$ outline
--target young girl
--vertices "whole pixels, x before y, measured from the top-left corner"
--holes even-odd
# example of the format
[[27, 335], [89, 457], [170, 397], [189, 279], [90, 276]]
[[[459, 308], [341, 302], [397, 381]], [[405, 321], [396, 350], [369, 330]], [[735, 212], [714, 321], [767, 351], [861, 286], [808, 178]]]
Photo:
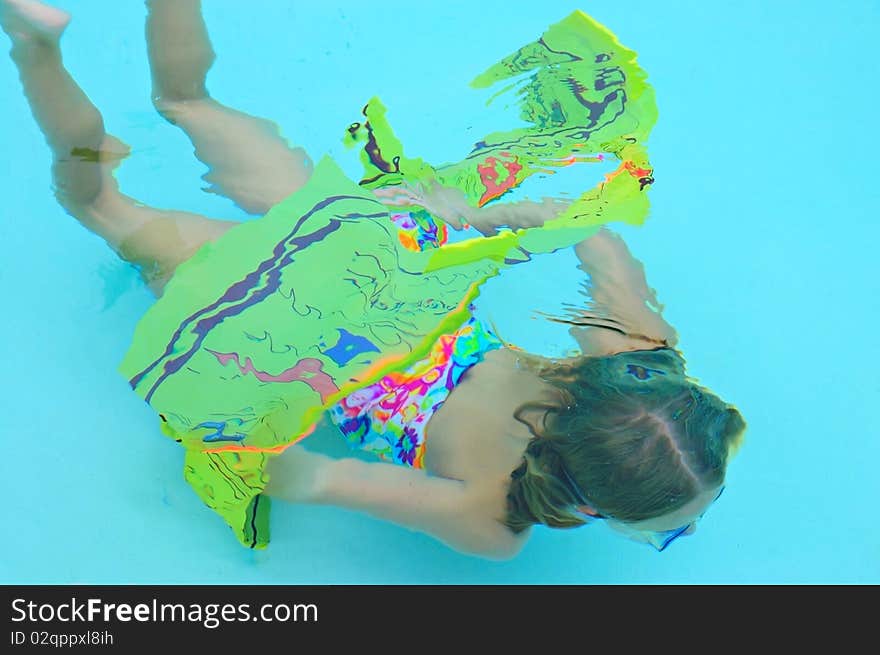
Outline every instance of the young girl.
[[[148, 0], [147, 35], [154, 103], [160, 114], [188, 134], [198, 158], [211, 169], [206, 178], [216, 190], [252, 214], [268, 214], [250, 225], [148, 207], [120, 192], [112, 171], [127, 153], [126, 145], [104, 131], [101, 115], [62, 66], [59, 39], [70, 17], [34, 0], [0, 0], [0, 22], [13, 43], [11, 53], [35, 117], [52, 149], [56, 198], [65, 209], [138, 269], [148, 287], [160, 298], [156, 312], [202, 295], [186, 330], [177, 330], [162, 355], [132, 367], [131, 383], [160, 413], [163, 430], [187, 446], [187, 477], [208, 505], [222, 513], [241, 541], [252, 548], [267, 544], [267, 497], [356, 509], [432, 535], [455, 549], [489, 558], [509, 558], [519, 551], [533, 526], [572, 527], [601, 520], [630, 537], [663, 549], [677, 537], [694, 532], [696, 522], [722, 491], [728, 459], [744, 433], [745, 423], [737, 410], [687, 378], [675, 335], [660, 313], [642, 268], [619, 237], [603, 227], [575, 244], [592, 302], [568, 320], [581, 354], [556, 360], [532, 355], [507, 344], [470, 312], [474, 285], [458, 288], [453, 276], [429, 288], [437, 293], [388, 302], [388, 289], [403, 280], [429, 280], [432, 266], [405, 268], [416, 261], [397, 244], [368, 248], [378, 231], [388, 230], [389, 207], [424, 208], [429, 219], [416, 212], [389, 214], [400, 228], [400, 241], [410, 250], [462, 253], [440, 238], [447, 228], [472, 227], [494, 246], [521, 228], [548, 225], [577, 203], [555, 201], [490, 204], [510, 187], [485, 161], [503, 164], [513, 180], [529, 159], [510, 148], [482, 160], [482, 197], [476, 203], [453, 184], [413, 184], [404, 177], [371, 189], [348, 189], [326, 163], [315, 168], [303, 149], [290, 147], [272, 123], [229, 109], [209, 96], [204, 79], [214, 59], [198, 0]], [[296, 365], [269, 372], [268, 361], [207, 346], [209, 335], [234, 326], [245, 305], [250, 310], [271, 294], [284, 296], [298, 316], [287, 344], [301, 344], [312, 334], [312, 356], [287, 361]], [[211, 389], [197, 377], [187, 378], [192, 402], [208, 407], [227, 389], [237, 406], [247, 410], [207, 412], [195, 419], [161, 394], [160, 382], [185, 369], [199, 373], [198, 355], [225, 372], [237, 365], [240, 375], [222, 377], [224, 386]], [[386, 462], [331, 458], [291, 443], [309, 432], [317, 421], [302, 419], [305, 399], [332, 420], [349, 442], [377, 453]], [[340, 299], [370, 300], [358, 315], [353, 303], [331, 309], [348, 317], [332, 348], [322, 323], [320, 284], [307, 285], [316, 294], [311, 305], [297, 287], [283, 285], [288, 269], [300, 276], [341, 271], [349, 277], [329, 278], [323, 288], [329, 299], [343, 287], [358, 289]], [[624, 89], [633, 103], [635, 81], [613, 82], [615, 52], [597, 54], [589, 64], [599, 69], [592, 91], [619, 84], [601, 103], [585, 101], [589, 91], [568, 77], [565, 85], [595, 117], [622, 99]], [[296, 224], [275, 250], [265, 244], [253, 271], [233, 256], [222, 262], [230, 277], [215, 299], [206, 289], [226, 271], [216, 267], [222, 256], [271, 226]], [[361, 182], [363, 188], [380, 177], [397, 175], [409, 164], [381, 141], [380, 115], [353, 126], [368, 143], [365, 150], [376, 176]], [[519, 65], [533, 68], [564, 53], [545, 70], [580, 64], [586, 58], [547, 37], [519, 51]], [[267, 322], [239, 330], [252, 343], [268, 343], [273, 356], [296, 348], [282, 343]], [[628, 158], [620, 170], [639, 192], [651, 182], [650, 171]], [[527, 262], [535, 251], [524, 238], [503, 252], [503, 264]], [[235, 385], [257, 379], [259, 391], [284, 385], [286, 395], [251, 399]], [[393, 248], [396, 271], [406, 271], [379, 289], [384, 259]], [[440, 297], [460, 290], [458, 305]], [[332, 214], [322, 223], [314, 218], [329, 206]], [[438, 329], [420, 329], [426, 314]], [[433, 338], [427, 347], [415, 347], [427, 333]], [[580, 130], [573, 138], [590, 140], [591, 133]], [[360, 235], [332, 241], [333, 234]], [[190, 347], [180, 335], [195, 335]]]

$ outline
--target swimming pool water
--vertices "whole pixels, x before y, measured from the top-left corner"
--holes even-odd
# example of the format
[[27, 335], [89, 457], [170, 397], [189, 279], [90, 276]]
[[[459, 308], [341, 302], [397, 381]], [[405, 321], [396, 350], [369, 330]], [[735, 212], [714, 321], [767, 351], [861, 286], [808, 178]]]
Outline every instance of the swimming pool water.
[[[266, 552], [244, 550], [183, 481], [181, 449], [159, 432], [154, 415], [116, 371], [136, 323], [153, 300], [133, 270], [59, 208], [50, 192], [49, 151], [27, 108], [11, 60], [0, 57], [0, 141], [3, 145], [0, 280], [4, 308], [0, 318], [4, 500], [0, 582], [17, 583], [880, 583], [880, 525], [876, 522], [880, 449], [878, 347], [873, 332], [879, 318], [876, 259], [878, 186], [872, 175], [877, 143], [873, 60], [880, 10], [875, 2], [853, 0], [835, 8], [823, 2], [605, 3], [401, 2], [247, 3], [220, 0], [204, 3], [207, 24], [218, 59], [207, 81], [213, 96], [232, 107], [277, 121], [286, 136], [318, 158], [325, 153], [345, 158], [340, 136], [372, 96], [380, 95], [407, 150], [434, 161], [456, 160], [474, 139], [499, 127], [483, 107], [487, 96], [466, 88], [471, 78], [577, 8], [588, 12], [637, 52], [657, 95], [660, 117], [649, 144], [655, 171], [651, 217], [642, 228], [620, 228], [679, 332], [690, 372], [740, 409], [749, 423], [745, 445], [729, 467], [727, 491], [692, 535], [660, 554], [598, 526], [571, 531], [538, 529], [524, 551], [510, 562], [490, 562], [456, 553], [434, 540], [358, 514], [331, 508], [274, 505], [272, 543]], [[230, 201], [202, 192], [204, 171], [183, 134], [152, 111], [141, 4], [68, 1], [54, 3], [74, 14], [62, 43], [66, 66], [104, 114], [107, 129], [133, 147], [118, 173], [122, 191], [151, 205], [195, 211], [219, 218], [247, 218]], [[341, 454], [347, 450], [329, 434], [315, 437], [323, 447]]]

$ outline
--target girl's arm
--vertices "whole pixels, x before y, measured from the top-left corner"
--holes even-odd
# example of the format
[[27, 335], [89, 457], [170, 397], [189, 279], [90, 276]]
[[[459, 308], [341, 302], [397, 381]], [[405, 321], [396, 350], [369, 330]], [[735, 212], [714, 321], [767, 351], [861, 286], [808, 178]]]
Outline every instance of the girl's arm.
[[558, 216], [570, 203], [566, 201], [552, 198], [544, 198], [539, 202], [528, 200], [492, 204], [484, 207], [474, 207], [469, 204], [463, 192], [457, 188], [438, 185], [408, 184], [404, 185], [374, 189], [373, 193], [387, 206], [420, 206], [445, 222], [455, 229], [462, 229], [465, 223], [475, 228], [485, 236], [495, 234], [500, 227], [507, 227], [513, 229], [536, 227]]
[[652, 349], [662, 347], [675, 347], [678, 340], [676, 331], [661, 315], [663, 307], [658, 301], [655, 290], [648, 286], [643, 265], [631, 254], [624, 241], [609, 229], [602, 227], [598, 233], [575, 246], [575, 251], [581, 263], [580, 268], [589, 276], [584, 286], [590, 299], [584, 308], [573, 311], [571, 334], [578, 342], [584, 354], [601, 356], [625, 351]]
[[498, 502], [496, 494], [480, 492], [464, 482], [428, 475], [425, 471], [381, 462], [367, 462], [352, 458], [334, 459], [294, 445], [272, 460], [270, 466], [270, 481], [265, 493], [280, 499], [295, 502], [331, 505], [363, 512], [406, 528], [430, 535], [461, 552], [478, 555], [491, 559], [507, 559], [516, 554], [524, 542], [524, 537], [517, 537], [503, 524], [491, 518], [493, 509]]
[[[573, 311], [573, 317], [564, 321], [572, 324], [571, 332], [584, 354], [598, 356], [633, 350], [674, 347], [677, 342], [677, 332], [663, 319], [655, 290], [648, 286], [643, 265], [632, 256], [623, 240], [604, 226], [598, 233], [574, 246], [581, 263], [580, 267], [588, 276], [585, 285], [590, 300], [584, 306]], [[458, 230], [465, 221], [485, 235], [492, 235], [502, 226], [514, 229], [538, 226], [558, 216], [568, 205], [567, 201], [550, 198], [537, 202], [527, 200], [495, 204], [480, 208], [470, 206], [460, 190], [439, 185], [427, 186], [407, 185], [374, 190], [386, 205], [419, 205]]]

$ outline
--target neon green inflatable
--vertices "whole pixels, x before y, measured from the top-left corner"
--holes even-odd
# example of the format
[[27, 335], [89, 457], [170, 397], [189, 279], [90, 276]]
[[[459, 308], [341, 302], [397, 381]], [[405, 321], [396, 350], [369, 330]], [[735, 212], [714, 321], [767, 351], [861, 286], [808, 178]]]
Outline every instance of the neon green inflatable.
[[[364, 108], [364, 121], [351, 125], [345, 139], [362, 147], [363, 179], [356, 184], [328, 157], [319, 162], [307, 184], [259, 219], [239, 225], [180, 265], [161, 298], [141, 320], [120, 369], [136, 392], [158, 412], [163, 432], [185, 447], [185, 477], [206, 504], [221, 515], [244, 545], [260, 549], [268, 543], [269, 502], [261, 493], [267, 482], [266, 460], [311, 433], [326, 408], [353, 391], [424, 356], [438, 337], [459, 327], [469, 316], [469, 306], [485, 280], [511, 265], [578, 242], [609, 221], [643, 222], [649, 209], [644, 191], [652, 181], [644, 143], [657, 115], [652, 92], [631, 51], [621, 46], [609, 31], [579, 11], [548, 29], [543, 36], [490, 68], [472, 83], [484, 88], [511, 77], [526, 127], [485, 137], [461, 162], [436, 166], [406, 155], [386, 120], [384, 106], [375, 98]], [[560, 216], [540, 226], [451, 243], [442, 238], [416, 239], [411, 234], [442, 234], [442, 223], [420, 207], [389, 210], [372, 190], [410, 184], [440, 185], [460, 190], [475, 208], [496, 202], [532, 175], [609, 157], [621, 161], [617, 171], [594, 189], [581, 190]]]

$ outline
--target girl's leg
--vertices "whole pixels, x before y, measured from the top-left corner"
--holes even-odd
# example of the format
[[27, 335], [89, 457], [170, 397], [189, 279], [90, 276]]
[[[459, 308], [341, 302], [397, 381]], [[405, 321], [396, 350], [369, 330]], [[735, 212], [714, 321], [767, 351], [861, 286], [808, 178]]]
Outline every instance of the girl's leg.
[[32, 0], [0, 0], [0, 26], [12, 39], [11, 57], [18, 69], [22, 85], [34, 116], [45, 136], [53, 155], [53, 181], [58, 202], [88, 229], [102, 237], [122, 258], [136, 266], [152, 290], [158, 295], [178, 264], [195, 252], [205, 241], [215, 239], [236, 223], [229, 221], [215, 221], [196, 214], [160, 210], [145, 206], [120, 192], [112, 171], [129, 151], [125, 144], [105, 132], [101, 115], [63, 66], [58, 41], [70, 18], [66, 13]]
[[148, 11], [146, 32], [153, 87], [152, 97], [155, 107], [167, 120], [183, 129], [194, 145], [196, 157], [210, 168], [204, 179], [212, 184], [211, 191], [227, 197], [250, 214], [261, 214], [305, 184], [312, 170], [312, 163], [303, 149], [290, 147], [275, 124], [226, 107], [210, 97], [205, 85], [205, 77], [215, 58], [201, 12], [201, 0], [146, 0]]

